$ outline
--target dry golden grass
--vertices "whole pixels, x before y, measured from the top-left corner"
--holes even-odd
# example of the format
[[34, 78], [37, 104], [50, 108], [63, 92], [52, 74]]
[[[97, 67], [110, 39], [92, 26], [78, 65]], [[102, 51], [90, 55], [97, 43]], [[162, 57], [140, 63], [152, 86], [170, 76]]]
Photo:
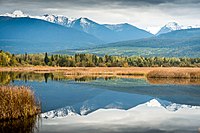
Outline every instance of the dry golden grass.
[[151, 71], [147, 74], [147, 78], [178, 78], [193, 79], [200, 79], [200, 70], [198, 69], [174, 69], [176, 70], [171, 69], [171, 70], [169, 69], [167, 70], [155, 70]]
[[0, 71], [5, 71], [22, 72], [36, 72], [40, 73], [47, 72], [65, 72], [71, 74], [82, 73], [80, 74], [93, 73], [111, 73], [109, 74], [118, 73], [135, 74], [140, 73], [138, 74], [142, 73], [146, 74], [147, 73], [154, 70], [161, 70], [168, 71], [170, 70], [175, 71], [179, 70], [188, 71], [200, 71], [200, 68], [184, 67], [60, 67], [42, 66], [33, 66], [29, 67], [0, 67]]
[[49, 73], [56, 72], [64, 74], [65, 77], [72, 78], [74, 79], [78, 77], [110, 77], [129, 78], [143, 78], [147, 77], [148, 79], [151, 78], [178, 78], [199, 79], [200, 77], [200, 68], [184, 67], [59, 67], [39, 66], [34, 66], [32, 67], [0, 67], [0, 71], [25, 72], [44, 73]]
[[135, 75], [146, 73], [150, 71], [155, 68], [145, 67], [140, 68], [138, 67], [59, 67], [41, 66], [34, 66], [30, 67], [0, 67], [0, 71], [5, 71], [22, 72], [36, 72], [40, 73], [55, 72], [63, 72], [69, 75], [78, 75], [83, 74], [81, 75], [98, 74], [111, 75], [116, 74], [120, 74]]
[[31, 91], [29, 87], [21, 86], [0, 86], [0, 102], [1, 100], [0, 109], [0, 120], [9, 120], [23, 118], [27, 118], [31, 116], [33, 116], [39, 113], [40, 112], [40, 108], [38, 103], [35, 98], [33, 91]]

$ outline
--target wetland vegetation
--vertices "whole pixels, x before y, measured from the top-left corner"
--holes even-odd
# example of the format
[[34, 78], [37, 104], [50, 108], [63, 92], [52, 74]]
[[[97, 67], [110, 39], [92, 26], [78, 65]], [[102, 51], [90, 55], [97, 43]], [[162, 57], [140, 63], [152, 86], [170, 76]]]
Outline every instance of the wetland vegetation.
[[0, 109], [0, 121], [11, 120], [17, 119], [28, 118], [36, 115], [40, 113], [40, 105], [36, 98], [35, 97], [34, 93], [29, 87], [23, 86], [17, 86], [1, 85], [0, 88], [0, 102], [1, 100]]

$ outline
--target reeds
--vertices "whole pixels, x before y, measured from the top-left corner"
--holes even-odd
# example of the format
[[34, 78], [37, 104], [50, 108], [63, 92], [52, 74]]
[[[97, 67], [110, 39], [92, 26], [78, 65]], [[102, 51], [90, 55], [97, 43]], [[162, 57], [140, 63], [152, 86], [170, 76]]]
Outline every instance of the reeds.
[[35, 115], [39, 113], [40, 113], [40, 109], [39, 102], [37, 102], [33, 92], [29, 87], [23, 86], [0, 86], [0, 120], [2, 121], [6, 120], [10, 120], [22, 118], [27, 118]]
[[200, 71], [188, 70], [152, 70], [154, 71], [149, 71], [151, 72], [147, 73], [147, 78], [177, 78], [192, 79], [200, 79]]

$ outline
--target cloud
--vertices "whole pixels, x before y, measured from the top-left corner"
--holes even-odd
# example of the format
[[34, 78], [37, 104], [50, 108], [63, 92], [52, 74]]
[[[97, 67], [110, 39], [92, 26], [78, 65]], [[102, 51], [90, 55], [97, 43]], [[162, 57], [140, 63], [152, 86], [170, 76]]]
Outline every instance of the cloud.
[[93, 7], [101, 6], [105, 6], [103, 5], [110, 6], [146, 6], [156, 5], [165, 4], [195, 4], [200, 3], [200, 0], [0, 0], [1, 3], [21, 4], [27, 5], [30, 4], [40, 4], [48, 6], [59, 5], [64, 5], [62, 6], [70, 5], [68, 6], [90, 7], [95, 6]]
[[48, 13], [53, 14], [65, 15], [71, 17], [87, 17], [96, 21], [100, 23], [120, 23], [127, 22], [140, 27], [156, 26], [160, 26], [170, 21], [175, 21], [185, 25], [192, 24], [199, 24], [200, 22], [199, 16], [200, 12], [200, 0], [0, 0], [0, 14], [13, 11], [18, 9], [32, 15], [40, 15]]
[[81, 9], [86, 8], [120, 8], [118, 9], [126, 7], [128, 8], [133, 7], [139, 7], [137, 6], [144, 7], [153, 7], [163, 5], [176, 5], [180, 6], [185, 5], [190, 5], [188, 6], [199, 4], [200, 2], [200, 0], [0, 0], [0, 7], [5, 6], [18, 7], [22, 6], [27, 7], [31, 6], [47, 8], [57, 7], [58, 8], [77, 8]]

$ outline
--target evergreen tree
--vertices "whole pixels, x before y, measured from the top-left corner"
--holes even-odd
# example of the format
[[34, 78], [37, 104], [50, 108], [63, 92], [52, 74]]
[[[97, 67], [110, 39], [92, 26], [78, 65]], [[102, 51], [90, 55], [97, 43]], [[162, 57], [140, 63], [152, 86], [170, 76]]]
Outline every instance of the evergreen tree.
[[24, 59], [24, 61], [27, 61], [28, 56], [26, 52], [25, 54]]
[[51, 57], [51, 61], [55, 61], [53, 54]]
[[44, 61], [47, 66], [48, 64], [49, 60], [47, 52], [46, 51]]

